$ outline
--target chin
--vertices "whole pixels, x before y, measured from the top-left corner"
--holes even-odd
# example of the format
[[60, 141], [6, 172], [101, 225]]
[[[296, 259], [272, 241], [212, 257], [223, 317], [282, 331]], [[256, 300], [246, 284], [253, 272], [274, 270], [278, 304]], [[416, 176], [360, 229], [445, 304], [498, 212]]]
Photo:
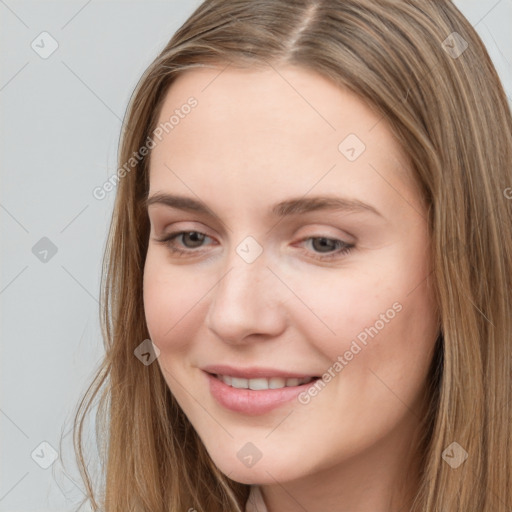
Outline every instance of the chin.
[[297, 469], [297, 464], [287, 464], [285, 468], [280, 466], [284, 461], [279, 459], [275, 460], [274, 458], [263, 461], [263, 458], [250, 467], [246, 467], [237, 458], [236, 461], [223, 459], [222, 461], [214, 460], [215, 464], [224, 475], [236, 482], [249, 485], [258, 485], [275, 484], [277, 481], [284, 482], [298, 478], [302, 475], [294, 473], [293, 466]]

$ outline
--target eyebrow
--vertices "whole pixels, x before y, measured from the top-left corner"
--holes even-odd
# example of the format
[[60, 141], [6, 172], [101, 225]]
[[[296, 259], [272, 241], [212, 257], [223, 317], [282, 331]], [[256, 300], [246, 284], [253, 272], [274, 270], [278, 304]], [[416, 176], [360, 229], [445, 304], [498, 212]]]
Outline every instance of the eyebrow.
[[[291, 198], [280, 202], [272, 206], [269, 214], [281, 218], [294, 215], [299, 215], [316, 211], [332, 211], [361, 213], [370, 212], [378, 216], [383, 217], [381, 213], [372, 206], [356, 199], [344, 198], [340, 197], [323, 195], [319, 196]], [[212, 214], [211, 209], [203, 202], [190, 197], [175, 195], [164, 193], [157, 193], [149, 197], [144, 200], [144, 207], [149, 210], [149, 206], [159, 204], [172, 208], [179, 209], [202, 214]]]

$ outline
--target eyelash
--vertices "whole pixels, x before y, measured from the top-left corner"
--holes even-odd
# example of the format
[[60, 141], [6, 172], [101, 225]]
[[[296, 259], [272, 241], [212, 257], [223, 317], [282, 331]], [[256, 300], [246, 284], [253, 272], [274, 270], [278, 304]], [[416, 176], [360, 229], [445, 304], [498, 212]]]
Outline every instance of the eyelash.
[[[155, 239], [156, 242], [164, 244], [173, 254], [185, 255], [200, 252], [192, 249], [187, 250], [180, 249], [172, 245], [173, 240], [181, 235], [193, 233], [203, 235], [208, 238], [210, 238], [209, 236], [198, 231], [188, 230], [186, 231], [179, 231], [171, 233], [160, 239]], [[319, 236], [317, 237], [309, 237], [303, 238], [300, 242], [317, 239], [324, 239], [336, 242], [340, 248], [334, 252], [319, 257], [315, 255], [314, 259], [322, 261], [331, 260], [349, 253], [354, 248], [354, 244], [348, 244], [341, 240]], [[321, 254], [320, 252], [315, 254]]]

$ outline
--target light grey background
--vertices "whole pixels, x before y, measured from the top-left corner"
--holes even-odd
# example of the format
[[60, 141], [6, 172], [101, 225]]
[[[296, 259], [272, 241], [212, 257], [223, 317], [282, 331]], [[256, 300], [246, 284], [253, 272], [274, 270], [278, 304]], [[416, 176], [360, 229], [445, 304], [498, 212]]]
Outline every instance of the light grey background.
[[[94, 198], [91, 191], [115, 172], [118, 139], [124, 110], [141, 73], [201, 0], [140, 1], [22, 2], [0, 0], [0, 33], [2, 53], [0, 65], [1, 145], [0, 223], [2, 231], [0, 290], [1, 311], [0, 512], [71, 511], [80, 499], [82, 486], [75, 468], [71, 448], [71, 416], [103, 353], [98, 307], [101, 263], [115, 191], [101, 201]], [[488, 47], [512, 104], [512, 0], [457, 0], [457, 4], [473, 24]], [[34, 40], [38, 51], [48, 50], [52, 41], [40, 33], [47, 32], [58, 42], [58, 49], [45, 60], [31, 47]], [[45, 469], [39, 465], [52, 462], [52, 447], [62, 456]], [[63, 433], [65, 443], [60, 452], [59, 440]], [[44, 253], [52, 245], [58, 252]]]

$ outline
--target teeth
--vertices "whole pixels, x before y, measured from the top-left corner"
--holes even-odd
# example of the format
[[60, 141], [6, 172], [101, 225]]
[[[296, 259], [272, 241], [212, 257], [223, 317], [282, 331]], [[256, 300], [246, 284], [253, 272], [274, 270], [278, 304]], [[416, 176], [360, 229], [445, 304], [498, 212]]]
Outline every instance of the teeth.
[[229, 376], [217, 375], [218, 379], [223, 381], [227, 385], [240, 389], [262, 390], [271, 389], [280, 389], [285, 387], [296, 386], [308, 383], [312, 381], [314, 377], [301, 378], [303, 379], [295, 378], [289, 378], [287, 379], [279, 377], [265, 378], [258, 378], [250, 379], [233, 377]]

